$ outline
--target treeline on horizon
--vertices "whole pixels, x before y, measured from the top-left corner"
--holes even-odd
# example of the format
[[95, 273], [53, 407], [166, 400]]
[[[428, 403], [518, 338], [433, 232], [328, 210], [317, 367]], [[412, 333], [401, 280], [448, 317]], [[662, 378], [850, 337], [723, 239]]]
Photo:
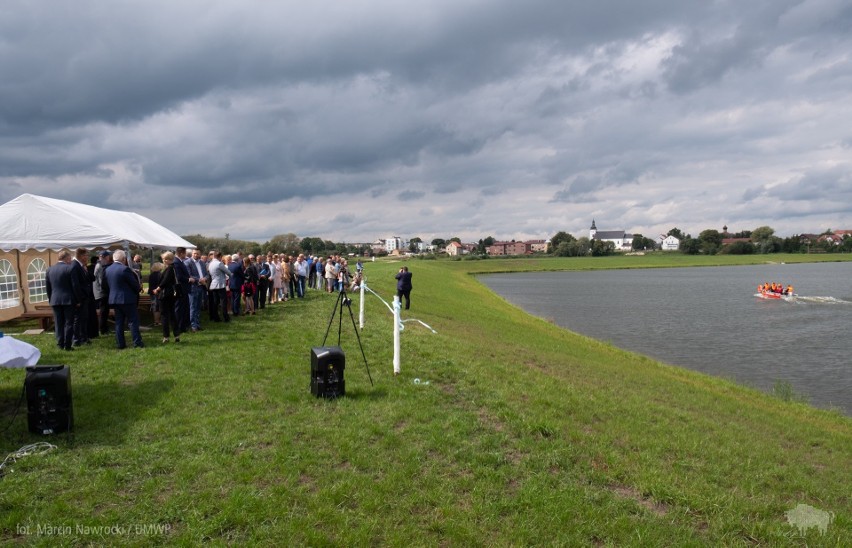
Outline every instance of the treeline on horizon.
[[230, 239], [227, 235], [223, 237], [209, 237], [198, 234], [188, 235], [180, 236], [204, 251], [215, 250], [221, 251], [225, 254], [233, 254], [239, 251], [249, 254], [265, 254], [269, 252], [292, 255], [303, 253], [314, 255], [327, 255], [336, 254], [345, 255], [351, 253], [362, 255], [370, 250], [370, 246], [365, 244], [357, 244], [337, 243], [317, 237], [300, 237], [293, 233], [274, 235], [270, 240], [264, 243], [248, 240]]
[[[722, 254], [737, 255], [779, 253], [833, 253], [852, 252], [852, 236], [847, 234], [839, 244], [821, 237], [833, 234], [830, 229], [816, 236], [795, 235], [785, 238], [776, 237], [774, 229], [768, 226], [763, 226], [750, 231], [724, 234], [714, 229], [703, 230], [696, 238], [676, 227], [667, 232], [665, 236], [673, 236], [680, 240], [679, 252], [690, 255], [705, 254], [709, 255]], [[565, 232], [559, 232], [551, 238], [549, 253], [558, 256], [598, 256], [616, 253], [614, 243], [605, 241], [591, 240], [587, 237], [576, 238]], [[633, 251], [650, 251], [659, 249], [659, 244], [654, 240], [637, 233], [633, 238], [632, 247]], [[725, 239], [737, 240], [723, 245]]]
[[[676, 227], [665, 233], [680, 239], [679, 252], [692, 255], [701, 254], [729, 254], [733, 255], [779, 253], [833, 253], [852, 252], [852, 236], [846, 235], [839, 244], [819, 237], [834, 234], [830, 229], [816, 236], [795, 235], [785, 238], [779, 238], [771, 227], [763, 226], [750, 231], [724, 234], [714, 229], [703, 230], [696, 238]], [[386, 255], [384, 251], [374, 252], [369, 244], [336, 242], [316, 237], [300, 237], [294, 233], [278, 234], [263, 243], [250, 240], [231, 239], [228, 235], [221, 237], [211, 237], [195, 234], [180, 236], [204, 251], [219, 250], [226, 254], [232, 254], [239, 251], [250, 254], [282, 253], [291, 255], [302, 253], [313, 255]], [[559, 231], [551, 239], [547, 254], [566, 257], [577, 256], [604, 256], [617, 253], [613, 243], [584, 237], [577, 238], [567, 232]], [[635, 233], [632, 243], [633, 251], [652, 251], [660, 248], [656, 240]], [[478, 240], [471, 254], [484, 257], [488, 255], [486, 249], [496, 241], [491, 235]], [[448, 239], [436, 238], [430, 242], [439, 249], [452, 241], [463, 243], [459, 237], [453, 237]], [[415, 237], [410, 240], [409, 251], [416, 252], [421, 238]], [[733, 243], [723, 244], [724, 239], [736, 239]]]

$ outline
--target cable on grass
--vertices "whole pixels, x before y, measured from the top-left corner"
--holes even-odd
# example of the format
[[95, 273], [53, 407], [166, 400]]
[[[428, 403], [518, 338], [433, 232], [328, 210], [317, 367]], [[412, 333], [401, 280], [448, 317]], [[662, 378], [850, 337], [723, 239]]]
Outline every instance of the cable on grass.
[[9, 429], [14, 422], [16, 418], [25, 395], [26, 389], [26, 385], [23, 385], [21, 395], [16, 406], [12, 417], [10, 421], [4, 429], [0, 433], [1, 434], [5, 434]]
[[26, 456], [44, 454], [58, 447], [54, 445], [46, 442], [38, 442], [33, 444], [27, 445], [14, 452], [10, 453], [0, 464], [0, 478], [4, 477], [7, 472], [6, 470], [7, 466], [14, 464], [17, 460]]

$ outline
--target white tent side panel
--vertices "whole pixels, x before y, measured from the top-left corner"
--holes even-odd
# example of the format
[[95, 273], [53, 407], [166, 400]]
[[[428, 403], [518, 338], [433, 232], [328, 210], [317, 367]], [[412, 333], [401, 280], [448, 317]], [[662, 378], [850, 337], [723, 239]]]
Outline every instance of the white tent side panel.
[[73, 250], [80, 247], [89, 249], [122, 247], [127, 244], [136, 247], [171, 249], [179, 247], [194, 248], [195, 246], [168, 229], [145, 217], [135, 213], [110, 210], [82, 204], [28, 194], [24, 194], [0, 206], [0, 321], [7, 321], [28, 313], [46, 313], [49, 309], [43, 290], [43, 273], [36, 274], [39, 266], [48, 267], [57, 261], [57, 251], [64, 249]]
[[24, 252], [16, 251], [6, 252], [0, 251], [0, 322], [14, 319], [28, 312], [35, 312], [39, 310], [49, 310], [43, 276], [37, 273], [57, 261], [57, 253], [47, 250], [42, 252], [32, 249]]

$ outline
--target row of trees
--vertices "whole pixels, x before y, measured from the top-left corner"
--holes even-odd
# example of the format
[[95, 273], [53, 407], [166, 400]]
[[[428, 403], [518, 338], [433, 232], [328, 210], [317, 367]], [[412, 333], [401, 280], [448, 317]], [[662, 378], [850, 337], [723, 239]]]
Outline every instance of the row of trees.
[[[763, 226], [750, 231], [724, 234], [714, 229], [703, 230], [696, 238], [676, 227], [671, 229], [667, 234], [675, 237], [680, 241], [679, 251], [686, 254], [752, 254], [763, 253], [852, 252], [852, 236], [847, 235], [839, 245], [827, 239], [808, 238], [797, 235], [785, 238], [776, 237], [774, 229], [768, 226]], [[561, 230], [551, 238], [549, 253], [556, 256], [599, 256], [613, 254], [615, 250], [613, 243], [591, 240], [586, 237], [577, 238]], [[639, 234], [633, 236], [632, 247], [634, 251], [654, 250], [658, 248], [657, 241]], [[740, 240], [726, 245], [721, 242], [727, 238]], [[830, 230], [821, 235], [833, 234]]]
[[313, 255], [347, 254], [352, 253], [362, 255], [370, 250], [370, 246], [363, 244], [355, 244], [337, 243], [317, 237], [306, 237], [300, 238], [294, 233], [274, 235], [268, 242], [260, 243], [255, 241], [230, 239], [228, 235], [221, 237], [208, 237], [197, 234], [181, 236], [185, 239], [193, 243], [203, 250], [217, 249], [228, 255], [239, 251], [250, 254], [283, 253], [291, 255], [302, 253]]
[[[852, 252], [852, 237], [846, 236], [839, 246], [828, 239], [812, 239], [798, 235], [782, 238], [775, 235], [774, 229], [768, 226], [763, 226], [750, 231], [744, 231], [737, 233], [724, 235], [717, 230], [711, 229], [702, 231], [696, 239], [689, 234], [684, 234], [675, 227], [667, 233], [676, 237], [680, 240], [680, 251], [687, 254], [749, 254], [826, 252], [830, 253], [839, 252]], [[724, 246], [722, 242], [725, 237], [739, 240]], [[820, 235], [829, 235], [833, 233], [829, 230]], [[634, 238], [634, 250], [637, 243]]]
[[[722, 233], [714, 229], [703, 230], [696, 238], [676, 227], [668, 231], [667, 235], [675, 236], [680, 242], [679, 250], [686, 254], [756, 254], [765, 253], [852, 252], [852, 236], [847, 235], [839, 245], [828, 239], [809, 238], [798, 235], [782, 238], [775, 235], [775, 230], [768, 226], [762, 226], [752, 230], [747, 230], [735, 233]], [[597, 240], [591, 240], [587, 237], [577, 238], [566, 232], [560, 231], [551, 238], [548, 253], [557, 256], [605, 256], [616, 252], [614, 243]], [[631, 248], [635, 251], [648, 251], [659, 249], [656, 240], [635, 233]], [[494, 243], [494, 238], [489, 236], [478, 241], [476, 254], [486, 255], [486, 248]], [[432, 240], [432, 244], [442, 248], [451, 241], [462, 242], [458, 237], [449, 240], [437, 239]], [[736, 239], [740, 240], [723, 246], [723, 239]], [[833, 234], [831, 230], [827, 230], [818, 236]], [[412, 252], [417, 248], [412, 245]]]
[[[353, 253], [357, 255], [361, 255], [372, 252], [371, 246], [366, 244], [357, 244], [337, 243], [317, 237], [300, 237], [293, 233], [274, 235], [270, 240], [264, 243], [248, 240], [231, 239], [227, 234], [223, 237], [209, 237], [198, 234], [181, 236], [204, 250], [215, 249], [227, 254], [231, 254], [240, 251], [255, 255], [266, 252], [293, 254], [303, 253], [315, 255], [344, 254]], [[457, 237], [452, 237], [448, 239], [436, 238], [431, 241], [432, 245], [442, 248], [453, 241], [461, 243], [461, 239]], [[482, 254], [486, 254], [486, 247], [494, 243], [494, 238], [490, 236], [479, 240], [477, 251]], [[409, 240], [409, 250], [416, 253], [419, 249], [419, 244], [424, 241], [418, 237], [414, 237]]]
[[561, 231], [552, 237], [549, 249], [550, 253], [556, 256], [567, 256], [565, 257], [593, 255], [594, 256], [605, 256], [615, 253], [615, 247], [612, 242], [597, 240], [591, 240], [587, 237], [576, 238], [572, 235], [563, 231]]

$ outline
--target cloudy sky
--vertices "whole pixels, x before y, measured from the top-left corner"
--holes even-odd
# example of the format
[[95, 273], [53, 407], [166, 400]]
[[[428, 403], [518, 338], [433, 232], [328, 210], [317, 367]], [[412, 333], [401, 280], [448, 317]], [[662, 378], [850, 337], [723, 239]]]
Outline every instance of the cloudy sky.
[[179, 233], [261, 240], [286, 232], [341, 241], [371, 241], [380, 237], [545, 238], [562, 229], [581, 237], [595, 218], [599, 230], [624, 230], [652, 237], [675, 226], [692, 233], [727, 225], [732, 232], [769, 224], [781, 235], [852, 227], [852, 4], [847, 0], [464, 0], [232, 1], [78, 1], [6, 0], [0, 13], [0, 203], [26, 192], [143, 214]]

